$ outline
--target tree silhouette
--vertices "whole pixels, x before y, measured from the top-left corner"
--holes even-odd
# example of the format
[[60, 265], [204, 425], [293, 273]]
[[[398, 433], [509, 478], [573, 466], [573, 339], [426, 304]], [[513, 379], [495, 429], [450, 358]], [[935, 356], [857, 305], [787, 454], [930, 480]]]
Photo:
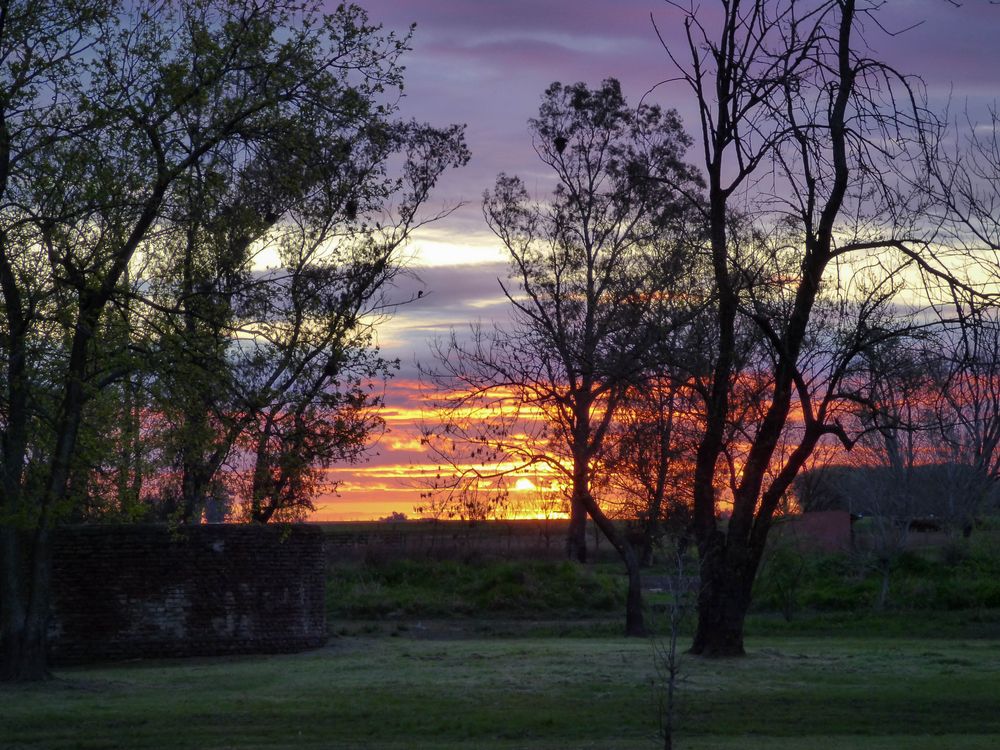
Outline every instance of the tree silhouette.
[[[920, 104], [919, 84], [869, 56], [861, 28], [878, 29], [878, 3], [839, 0], [828, 2], [736, 2], [725, 2], [713, 14], [671, 3], [687, 34], [686, 62], [674, 49], [665, 49], [698, 104], [708, 196], [704, 215], [709, 229], [716, 307], [710, 371], [705, 390], [705, 429], [697, 450], [694, 483], [694, 527], [700, 553], [701, 577], [698, 624], [692, 649], [697, 654], [723, 656], [743, 653], [743, 621], [774, 513], [792, 482], [822, 440], [834, 437], [849, 447], [853, 442], [837, 418], [855, 396], [846, 377], [852, 364], [866, 349], [890, 336], [905, 335], [910, 324], [881, 328], [876, 322], [898, 311], [912, 324], [914, 308], [897, 305], [910, 269], [937, 284], [971, 287], [951, 262], [959, 249], [932, 244], [934, 229], [927, 221], [927, 154], [936, 124]], [[767, 242], [753, 241], [749, 253], [742, 253], [729, 230], [737, 209]], [[754, 357], [741, 358], [741, 330], [754, 329], [762, 344]], [[755, 382], [757, 409], [741, 412], [734, 394]], [[736, 425], [741, 436], [734, 458], [727, 437]], [[730, 476], [728, 497], [717, 492], [719, 474]], [[723, 523], [721, 501], [731, 502], [731, 512]]]
[[[145, 389], [168, 387], [167, 355], [178, 352], [191, 365], [173, 383], [215, 375], [206, 388], [185, 390], [178, 412], [185, 431], [182, 462], [192, 502], [210, 481], [213, 459], [206, 462], [214, 396], [235, 381], [222, 363], [234, 345], [228, 333], [252, 321], [232, 306], [231, 292], [247, 281], [247, 253], [281, 217], [297, 219], [301, 238], [316, 239], [322, 228], [345, 222], [379, 221], [364, 214], [396, 195], [399, 221], [380, 227], [352, 247], [377, 248], [370, 257], [358, 251], [355, 269], [377, 287], [392, 248], [416, 219], [407, 207], [419, 205], [441, 170], [466, 159], [459, 132], [390, 124], [407, 39], [379, 31], [357, 6], [343, 5], [326, 14], [319, 3], [266, 0], [250, 4], [211, 0], [199, 3], [5, 3], [0, 24], [0, 57], [11, 62], [0, 71], [0, 348], [4, 354], [0, 520], [0, 680], [40, 679], [44, 676], [51, 528], [76, 512], [102, 462], [106, 436], [85, 418], [114, 413], [106, 389], [117, 389], [128, 398], [116, 465], [120, 494], [134, 493], [142, 456], [136, 456], [138, 400]], [[352, 173], [351, 167], [377, 169], [392, 153], [411, 151], [402, 180]], [[337, 356], [312, 338], [313, 350], [335, 378]], [[175, 294], [168, 300], [156, 295], [154, 265]], [[277, 327], [276, 308], [312, 313], [314, 309], [275, 302], [267, 322]], [[348, 320], [366, 307], [341, 307]], [[158, 366], [139, 365], [149, 355]], [[247, 419], [228, 412], [229, 422]]]
[[585, 520], [589, 514], [622, 557], [631, 576], [626, 630], [634, 635], [643, 631], [637, 555], [592, 494], [594, 472], [613, 421], [630, 386], [637, 382], [650, 362], [659, 333], [687, 321], [692, 303], [683, 293], [685, 261], [690, 255], [692, 226], [674, 188], [653, 175], [694, 192], [698, 183], [681, 159], [688, 142], [675, 113], [646, 105], [629, 109], [616, 80], [607, 80], [598, 89], [555, 83], [546, 90], [538, 117], [529, 122], [536, 151], [557, 182], [548, 204], [533, 204], [520, 179], [502, 174], [483, 201], [486, 220], [510, 256], [512, 284], [502, 285], [512, 310], [511, 327], [475, 328], [469, 344], [454, 337], [441, 351], [439, 370], [431, 374], [446, 396], [439, 404], [445, 426], [426, 435], [430, 445], [456, 470], [447, 480], [450, 488], [467, 494], [484, 481], [494, 481], [530, 465], [543, 464], [558, 473], [570, 489], [569, 557], [585, 560]]

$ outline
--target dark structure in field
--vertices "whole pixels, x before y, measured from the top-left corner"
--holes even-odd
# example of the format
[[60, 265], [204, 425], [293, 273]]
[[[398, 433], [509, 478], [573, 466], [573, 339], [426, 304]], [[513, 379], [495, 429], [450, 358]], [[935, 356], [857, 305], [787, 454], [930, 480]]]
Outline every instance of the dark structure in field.
[[803, 472], [795, 480], [794, 491], [799, 504], [804, 512], [841, 510], [859, 516], [897, 516], [921, 519], [938, 519], [946, 522], [963, 521], [962, 515], [994, 509], [1000, 505], [1000, 491], [990, 479], [970, 466], [954, 464], [924, 464], [910, 467], [902, 473], [885, 466], [830, 465]]
[[56, 536], [53, 558], [53, 610], [50, 628], [50, 655], [56, 663], [70, 663], [101, 659], [281, 652], [296, 651], [321, 646], [326, 638], [324, 595], [325, 567], [322, 530], [304, 525], [278, 526], [213, 525], [175, 528], [148, 526], [81, 526], [61, 528]]
[[843, 510], [825, 510], [808, 512], [793, 516], [787, 516], [777, 521], [774, 530], [775, 538], [788, 542], [804, 550], [820, 551], [826, 553], [848, 552], [853, 548], [852, 523], [850, 514]]

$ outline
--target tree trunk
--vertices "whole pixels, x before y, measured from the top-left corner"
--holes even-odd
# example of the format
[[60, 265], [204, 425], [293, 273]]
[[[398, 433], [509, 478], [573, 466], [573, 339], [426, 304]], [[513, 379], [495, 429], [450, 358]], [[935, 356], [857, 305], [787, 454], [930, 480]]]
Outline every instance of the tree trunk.
[[647, 635], [644, 619], [640, 566], [638, 557], [631, 546], [626, 541], [624, 550], [620, 552], [627, 571], [628, 579], [628, 586], [626, 606], [626, 616], [625, 635], [632, 637], [643, 637]]
[[0, 579], [0, 682], [22, 682], [43, 680], [50, 677], [47, 667], [47, 628], [50, 593], [49, 530], [41, 529], [29, 533], [7, 526], [0, 531], [0, 559], [4, 565]]
[[640, 565], [647, 568], [652, 566], [654, 562], [654, 554], [655, 540], [659, 533], [658, 528], [654, 530], [651, 528], [652, 523], [644, 529], [641, 549], [640, 550]]
[[645, 637], [648, 633], [645, 626], [639, 558], [634, 548], [624, 535], [620, 534], [614, 523], [602, 512], [598, 504], [588, 493], [583, 499], [586, 509], [594, 520], [596, 525], [617, 551], [625, 566], [628, 578], [628, 587], [626, 603], [626, 621], [625, 636]]
[[668, 396], [664, 402], [662, 395], [662, 380], [660, 380], [658, 402], [656, 472], [646, 518], [642, 528], [643, 536], [640, 554], [640, 564], [644, 567], [652, 567], [654, 560], [654, 550], [662, 537], [661, 518], [666, 492], [668, 475], [671, 461], [671, 446], [676, 395], [676, 386], [669, 386]]
[[706, 544], [700, 545], [701, 563], [701, 581], [698, 600], [698, 621], [693, 644], [689, 653], [707, 657], [726, 657], [741, 656], [745, 654], [743, 641], [744, 623], [750, 602], [750, 586], [747, 579], [752, 583], [753, 577], [748, 570], [748, 565], [727, 552], [724, 535], [717, 531]]
[[[193, 394], [184, 390], [182, 412], [183, 416], [181, 446], [182, 481], [181, 486], [181, 504], [178, 521], [185, 524], [200, 523], [206, 500], [206, 492], [211, 476], [207, 466], [206, 454], [211, 448], [212, 434], [207, 415], [212, 404], [203, 387], [196, 387]], [[188, 194], [190, 217], [187, 229], [185, 249], [182, 261], [182, 297], [184, 304], [182, 311], [185, 335], [185, 345], [190, 348], [191, 365], [195, 371], [212, 372], [217, 363], [211, 356], [213, 342], [210, 335], [200, 330], [202, 308], [205, 303], [205, 288], [196, 281], [195, 259], [199, 226], [204, 203]]]
[[47, 668], [46, 649], [46, 629], [44, 619], [31, 617], [9, 623], [5, 622], [0, 642], [0, 682], [35, 682], [51, 678]]
[[255, 448], [253, 471], [251, 486], [251, 521], [255, 523], [266, 524], [270, 519], [276, 508], [276, 490], [272, 475], [271, 456], [269, 450], [269, 443], [274, 423], [272, 411], [268, 416], [263, 428], [258, 436]]
[[251, 512], [251, 522], [257, 524], [265, 525], [269, 523], [277, 509], [277, 506], [273, 498], [268, 500], [265, 504], [260, 504], [253, 508]]
[[890, 589], [892, 561], [890, 557], [879, 561], [879, 570], [881, 574], [880, 588], [874, 606], [875, 611], [880, 612], [884, 611], [888, 602]]
[[1, 538], [4, 572], [0, 579], [0, 605], [2, 609], [0, 629], [0, 681], [40, 680], [48, 676], [46, 654], [51, 578], [51, 513], [65, 501], [86, 393], [84, 387], [88, 343], [92, 340], [100, 309], [82, 299], [71, 347], [65, 387], [55, 434], [55, 444], [44, 491], [37, 506], [37, 516], [32, 513], [28, 529], [21, 529], [12, 524], [3, 527]]
[[[20, 527], [24, 519], [34, 517], [26, 504], [22, 486], [26, 460], [29, 418], [28, 401], [27, 335], [29, 324], [23, 312], [23, 296], [7, 252], [7, 237], [0, 238], [0, 284], [7, 327], [4, 344], [7, 354], [5, 364], [4, 423], [0, 433], [0, 581], [0, 682], [41, 680], [48, 676], [45, 649], [45, 608], [48, 594], [47, 579], [40, 582], [34, 581], [35, 557], [24, 553], [34, 550], [29, 535]], [[4, 192], [9, 161], [9, 133], [0, 111], [0, 193]], [[47, 537], [43, 535], [39, 538], [44, 546]], [[37, 588], [37, 597], [31, 595]]]
[[185, 524], [200, 523], [205, 501], [205, 489], [206, 483], [203, 479], [204, 472], [200, 461], [196, 458], [192, 460], [183, 460], [181, 504], [178, 521]]
[[567, 555], [568, 559], [583, 563], [587, 562], [586, 528], [587, 512], [583, 503], [575, 492], [570, 505], [570, 516], [566, 544]]
[[[84, 387], [88, 345], [93, 336], [100, 309], [82, 299], [71, 347], [65, 385], [45, 489], [28, 517], [27, 530], [8, 520], [0, 531], [0, 544], [4, 569], [0, 581], [0, 681], [40, 680], [47, 677], [46, 647], [51, 581], [51, 514], [65, 501], [83, 408], [86, 398]], [[17, 493], [24, 503], [24, 490], [18, 487]], [[13, 480], [8, 476], [5, 483]]]

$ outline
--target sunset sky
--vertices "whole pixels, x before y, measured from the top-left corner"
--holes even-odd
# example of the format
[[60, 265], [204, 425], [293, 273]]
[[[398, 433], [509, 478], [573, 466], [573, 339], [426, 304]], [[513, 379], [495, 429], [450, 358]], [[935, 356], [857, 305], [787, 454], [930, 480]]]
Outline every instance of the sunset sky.
[[[419, 477], [436, 468], [419, 446], [420, 395], [416, 363], [429, 359], [429, 341], [477, 320], [502, 320], [506, 314], [497, 279], [506, 273], [499, 245], [482, 221], [480, 194], [492, 185], [498, 172], [517, 174], [541, 198], [552, 185], [533, 150], [525, 121], [536, 114], [542, 92], [552, 81], [598, 83], [606, 77], [618, 77], [631, 104], [646, 95], [647, 101], [678, 110], [692, 135], [695, 118], [691, 95], [682, 85], [666, 81], [674, 74], [652, 27], [651, 14], [667, 42], [679, 42], [682, 31], [667, 3], [647, 0], [361, 0], [372, 21], [403, 33], [411, 23], [418, 24], [406, 58], [406, 87], [399, 114], [437, 124], [464, 123], [473, 158], [465, 169], [446, 175], [429, 203], [429, 212], [464, 203], [447, 218], [420, 232], [410, 248], [412, 275], [401, 281], [396, 293], [402, 299], [421, 289], [422, 298], [399, 309], [394, 318], [378, 329], [384, 355], [401, 360], [401, 369], [387, 387], [385, 417], [388, 430], [363, 464], [335, 468], [330, 475], [341, 483], [339, 497], [319, 499], [318, 520], [374, 519], [396, 510], [412, 516], [422, 490]], [[968, 0], [959, 7], [945, 0], [893, 0], [879, 18], [885, 30], [870, 22], [864, 33], [872, 53], [903, 72], [922, 77], [934, 108], [979, 118], [1000, 96], [1000, 7], [983, 0]]]

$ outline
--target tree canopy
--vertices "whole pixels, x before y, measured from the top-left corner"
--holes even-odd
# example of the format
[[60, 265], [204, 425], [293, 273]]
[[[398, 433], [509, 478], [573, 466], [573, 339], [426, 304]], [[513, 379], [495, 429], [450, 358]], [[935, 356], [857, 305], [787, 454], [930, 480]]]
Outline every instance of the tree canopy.
[[109, 511], [129, 517], [156, 475], [159, 502], [174, 498], [175, 520], [199, 521], [207, 496], [218, 493], [220, 467], [241, 457], [246, 483], [236, 488], [247, 516], [259, 521], [307, 506], [316, 467], [355, 456], [378, 421], [367, 384], [386, 370], [367, 335], [373, 315], [387, 308], [381, 292], [398, 267], [396, 250], [426, 217], [419, 211], [441, 172], [468, 159], [460, 127], [438, 128], [396, 119], [408, 36], [381, 31], [360, 7], [343, 3], [330, 12], [311, 0], [100, 3], [3, 2], [0, 42], [0, 347], [3, 354], [0, 471], [0, 679], [25, 679], [43, 676], [50, 530], [59, 519]]

